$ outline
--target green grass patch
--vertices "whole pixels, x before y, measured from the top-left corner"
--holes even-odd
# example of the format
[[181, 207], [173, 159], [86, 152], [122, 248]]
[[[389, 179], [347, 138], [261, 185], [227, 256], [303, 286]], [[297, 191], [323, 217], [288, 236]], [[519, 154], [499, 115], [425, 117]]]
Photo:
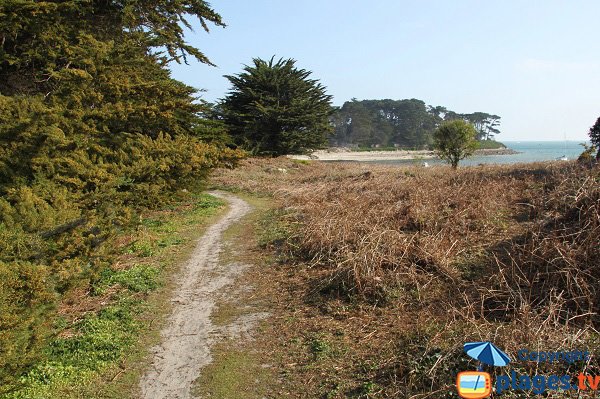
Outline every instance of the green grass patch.
[[[186, 251], [191, 250], [193, 239], [203, 232], [198, 227], [206, 224], [209, 217], [215, 215], [224, 204], [221, 200], [206, 194], [197, 194], [171, 211], [161, 211], [150, 217], [142, 219], [135, 233], [133, 242], [122, 252], [127, 256], [134, 255], [134, 259], [128, 259], [130, 266], [117, 269], [107, 268], [101, 271], [90, 287], [88, 300], [97, 297], [101, 303], [100, 310], [81, 314], [55, 320], [55, 333], [44, 349], [43, 360], [34, 365], [28, 372], [20, 377], [20, 386], [17, 390], [0, 396], [1, 399], [98, 398], [118, 398], [131, 397], [142, 369], [138, 366], [126, 372], [122, 367], [130, 358], [139, 360], [143, 358], [149, 347], [150, 336], [157, 336], [159, 323], [152, 323], [157, 316], [157, 307], [164, 303], [168, 294], [168, 277], [180, 259], [186, 257]], [[123, 383], [112, 381], [123, 373]]]
[[132, 243], [128, 248], [126, 252], [130, 254], [136, 255], [140, 257], [149, 257], [154, 255], [155, 251], [155, 246], [152, 242], [144, 240], [140, 240]]
[[71, 337], [54, 339], [46, 349], [46, 361], [39, 364], [20, 379], [24, 387], [18, 391], [2, 396], [7, 399], [41, 399], [61, 397], [57, 392], [63, 392], [83, 383], [90, 381], [96, 372], [119, 360], [128, 349], [130, 349], [140, 328], [139, 324], [136, 320], [135, 314], [140, 311], [140, 303], [125, 295], [116, 303], [103, 309], [96, 314], [89, 315], [71, 327]]
[[204, 368], [202, 373], [196, 384], [195, 395], [199, 397], [226, 399], [237, 399], [241, 398], [250, 399], [259, 399], [264, 398], [266, 385], [265, 384], [269, 378], [268, 370], [260, 365], [260, 364], [251, 353], [230, 348], [217, 348], [214, 360], [211, 364]]
[[311, 353], [314, 355], [315, 359], [320, 359], [329, 355], [332, 351], [331, 344], [325, 339], [321, 337], [315, 337], [310, 341], [309, 345]]
[[103, 273], [103, 275], [99, 282], [93, 287], [96, 294], [101, 294], [105, 292], [107, 288], [118, 284], [122, 287], [134, 293], [149, 293], [159, 287], [160, 283], [160, 268], [151, 265], [141, 264], [125, 270], [113, 271], [107, 268]]
[[258, 222], [258, 245], [263, 248], [270, 247], [279, 247], [293, 235], [294, 228], [296, 224], [289, 212], [281, 209], [268, 209]]

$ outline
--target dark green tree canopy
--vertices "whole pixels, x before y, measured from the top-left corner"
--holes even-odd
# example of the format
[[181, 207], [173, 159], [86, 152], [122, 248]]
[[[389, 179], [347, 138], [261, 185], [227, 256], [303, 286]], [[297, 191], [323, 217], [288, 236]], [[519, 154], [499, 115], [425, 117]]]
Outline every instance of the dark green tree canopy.
[[341, 146], [354, 144], [365, 147], [377, 145], [388, 146], [399, 146], [405, 148], [427, 148], [433, 144], [433, 135], [437, 126], [444, 121], [448, 120], [461, 119], [472, 123], [476, 129], [478, 140], [492, 140], [495, 134], [499, 134], [500, 117], [482, 112], [476, 112], [468, 114], [462, 114], [451, 111], [442, 106], [430, 106], [421, 100], [415, 99], [391, 100], [360, 100], [352, 99], [335, 110], [332, 120], [336, 131], [329, 141], [333, 145]]
[[245, 66], [241, 74], [225, 77], [231, 82], [232, 88], [220, 105], [224, 121], [230, 129], [230, 133], [237, 144], [255, 154], [272, 156], [279, 155], [304, 153], [313, 149], [319, 148], [325, 144], [327, 136], [332, 130], [329, 118], [332, 112], [331, 96], [327, 95], [324, 86], [314, 79], [310, 79], [311, 72], [304, 69], [298, 69], [293, 59], [281, 59], [275, 62], [273, 58], [268, 61], [256, 58], [251, 66]]
[[596, 121], [594, 125], [590, 128], [589, 133], [590, 140], [595, 147], [599, 149], [596, 157], [599, 161], [600, 159], [600, 116]]
[[436, 129], [434, 136], [434, 147], [438, 156], [449, 163], [454, 169], [458, 168], [459, 161], [469, 156], [477, 149], [478, 145], [476, 138], [477, 132], [473, 125], [461, 119], [457, 119], [444, 122]]
[[357, 144], [361, 146], [382, 145], [386, 146], [399, 145], [406, 147], [418, 148], [430, 145], [432, 141], [431, 137], [432, 133], [440, 119], [430, 112], [424, 102], [416, 99], [394, 100], [389, 99], [383, 100], [368, 100], [358, 101], [354, 99], [345, 103], [336, 113], [334, 117], [335, 134], [331, 141], [336, 145]]
[[208, 31], [208, 23], [224, 26], [220, 16], [204, 0], [121, 0], [73, 0], [59, 1], [5, 0], [0, 3], [0, 92], [6, 94], [39, 91], [45, 94], [51, 91], [67, 70], [72, 74], [93, 73], [96, 62], [107, 59], [110, 48], [125, 45], [138, 49], [148, 55], [152, 53], [160, 63], [186, 61], [189, 54], [201, 62], [210, 63], [207, 57], [198, 49], [188, 44], [183, 37], [183, 26], [192, 28], [189, 18], [197, 18], [202, 28]]

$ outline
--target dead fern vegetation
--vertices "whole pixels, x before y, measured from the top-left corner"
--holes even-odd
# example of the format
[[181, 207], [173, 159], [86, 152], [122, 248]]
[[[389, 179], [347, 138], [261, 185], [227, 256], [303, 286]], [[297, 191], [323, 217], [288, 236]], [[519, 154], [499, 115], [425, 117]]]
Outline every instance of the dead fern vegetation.
[[[546, 350], [594, 349], [598, 342], [600, 288], [600, 170], [571, 163], [545, 163], [509, 166], [484, 166], [464, 168], [454, 171], [447, 167], [394, 167], [360, 163], [307, 163], [280, 158], [271, 160], [248, 159], [239, 169], [217, 171], [212, 182], [224, 188], [273, 196], [278, 206], [278, 228], [286, 233], [270, 247], [284, 257], [283, 266], [303, 281], [289, 297], [298, 297], [306, 308], [305, 321], [296, 321], [286, 326], [293, 331], [311, 331], [316, 335], [341, 330], [347, 338], [368, 324], [373, 334], [339, 341], [332, 332], [330, 346], [341, 345], [356, 358], [348, 364], [331, 357], [297, 373], [289, 382], [308, 385], [325, 397], [455, 397], [454, 378], [456, 372], [477, 366], [462, 355], [462, 343], [488, 339], [515, 356], [518, 349]], [[518, 374], [551, 373], [575, 375], [581, 371], [600, 374], [595, 357], [591, 362], [553, 365], [517, 361], [511, 366]], [[284, 334], [285, 326], [278, 326], [279, 334]]]

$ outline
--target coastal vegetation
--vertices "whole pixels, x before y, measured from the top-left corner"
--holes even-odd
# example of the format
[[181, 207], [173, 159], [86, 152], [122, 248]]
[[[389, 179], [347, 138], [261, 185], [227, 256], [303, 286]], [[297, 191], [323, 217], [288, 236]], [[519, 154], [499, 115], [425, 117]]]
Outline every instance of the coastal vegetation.
[[207, 194], [190, 194], [180, 200], [159, 208], [140, 212], [138, 224], [118, 235], [110, 243], [112, 247], [110, 262], [89, 284], [80, 283], [61, 296], [52, 321], [52, 335], [46, 345], [41, 346], [35, 362], [10, 388], [5, 386], [1, 399], [93, 398], [119, 399], [136, 397], [138, 380], [145, 370], [145, 359], [148, 349], [159, 342], [160, 321], [170, 311], [171, 280], [179, 271], [180, 263], [188, 258], [198, 238], [224, 207], [223, 202]]
[[495, 135], [499, 134], [500, 116], [479, 112], [464, 114], [457, 113], [440, 106], [431, 106], [419, 99], [389, 100], [358, 100], [354, 99], [345, 103], [335, 111], [332, 120], [334, 127], [334, 134], [330, 138], [330, 144], [334, 146], [344, 146], [355, 145], [361, 147], [397, 147], [411, 149], [428, 149], [433, 143], [433, 135], [438, 125], [444, 121], [459, 119], [464, 120], [474, 125], [477, 131], [476, 137], [479, 141], [492, 142]]
[[478, 149], [483, 150], [498, 150], [507, 149], [507, 146], [504, 144], [495, 140], [481, 140], [479, 141], [478, 142]]
[[434, 134], [434, 148], [439, 158], [449, 163], [455, 170], [461, 160], [473, 154], [478, 147], [478, 144], [475, 138], [477, 133], [475, 129], [471, 124], [460, 119], [443, 122], [437, 129]]
[[[132, 1], [6, 1], [0, 3], [0, 355], [0, 394], [12, 391], [29, 378], [23, 375], [36, 364], [70, 350], [79, 340], [57, 340], [61, 322], [58, 313], [62, 302], [75, 290], [90, 292], [101, 282], [109, 284], [106, 276], [117, 255], [116, 237], [136, 229], [140, 222], [140, 214], [151, 208], [165, 207], [187, 197], [201, 186], [210, 169], [233, 164], [244, 155], [216, 141], [209, 142], [201, 138], [223, 130], [215, 121], [207, 123], [201, 116], [206, 106], [196, 100], [196, 90], [171, 78], [167, 63], [185, 62], [190, 56], [204, 63], [211, 63], [202, 52], [187, 43], [183, 37], [183, 26], [190, 26], [189, 18], [199, 18], [200, 25], [208, 31], [208, 25], [223, 26], [222, 18], [203, 0], [146, 2]], [[114, 316], [104, 313], [76, 325], [92, 331]], [[131, 271], [131, 275], [147, 273], [141, 269]], [[114, 283], [130, 277], [124, 272]], [[75, 361], [66, 366], [78, 368]]]
[[[600, 170], [570, 162], [545, 163], [511, 166], [484, 166], [464, 168], [449, 174], [449, 167], [389, 167], [375, 164], [300, 162], [282, 158], [270, 160], [250, 159], [236, 169], [219, 171], [212, 180], [219, 187], [271, 198], [276, 207], [266, 221], [271, 237], [263, 244], [276, 263], [261, 272], [268, 286], [276, 286], [273, 302], [277, 315], [251, 346], [265, 349], [257, 364], [275, 364], [280, 381], [272, 390], [293, 397], [376, 397], [380, 398], [441, 396], [457, 398], [453, 382], [457, 372], [478, 367], [462, 354], [463, 342], [490, 340], [511, 354], [522, 348], [565, 349], [596, 347], [600, 304], [594, 278], [600, 263]], [[510, 366], [517, 374], [568, 374], [600, 372], [600, 365], [594, 357], [590, 363], [577, 362], [570, 365], [523, 362]], [[506, 391], [507, 398], [517, 397]]]

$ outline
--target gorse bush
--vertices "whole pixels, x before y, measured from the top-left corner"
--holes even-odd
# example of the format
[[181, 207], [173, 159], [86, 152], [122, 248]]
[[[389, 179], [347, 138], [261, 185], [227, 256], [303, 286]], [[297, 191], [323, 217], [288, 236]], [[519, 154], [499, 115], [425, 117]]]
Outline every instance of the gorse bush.
[[50, 310], [55, 300], [55, 295], [48, 281], [52, 271], [46, 266], [24, 261], [16, 261], [12, 262], [0, 262], [0, 337], [2, 354], [0, 361], [4, 382], [9, 382], [34, 360], [41, 349], [44, 339], [48, 333], [48, 320], [45, 314]]
[[[222, 27], [221, 18], [206, 2], [199, 0], [145, 2], [131, 1], [7, 1], [0, 4], [0, 213], [0, 359], [0, 391], [10, 390], [20, 373], [33, 363], [51, 329], [54, 308], [63, 293], [74, 286], [84, 284], [110, 262], [112, 254], [108, 243], [118, 233], [128, 227], [141, 209], [161, 206], [173, 200], [180, 189], [196, 187], [214, 166], [232, 166], [243, 154], [225, 147], [227, 136], [220, 122], [202, 120], [207, 105], [196, 100], [194, 89], [171, 78], [166, 63], [184, 61], [188, 55], [209, 64], [202, 52], [184, 42], [182, 29], [178, 22], [191, 15], [199, 18], [204, 29], [209, 22]], [[215, 137], [209, 143], [202, 137]]]

